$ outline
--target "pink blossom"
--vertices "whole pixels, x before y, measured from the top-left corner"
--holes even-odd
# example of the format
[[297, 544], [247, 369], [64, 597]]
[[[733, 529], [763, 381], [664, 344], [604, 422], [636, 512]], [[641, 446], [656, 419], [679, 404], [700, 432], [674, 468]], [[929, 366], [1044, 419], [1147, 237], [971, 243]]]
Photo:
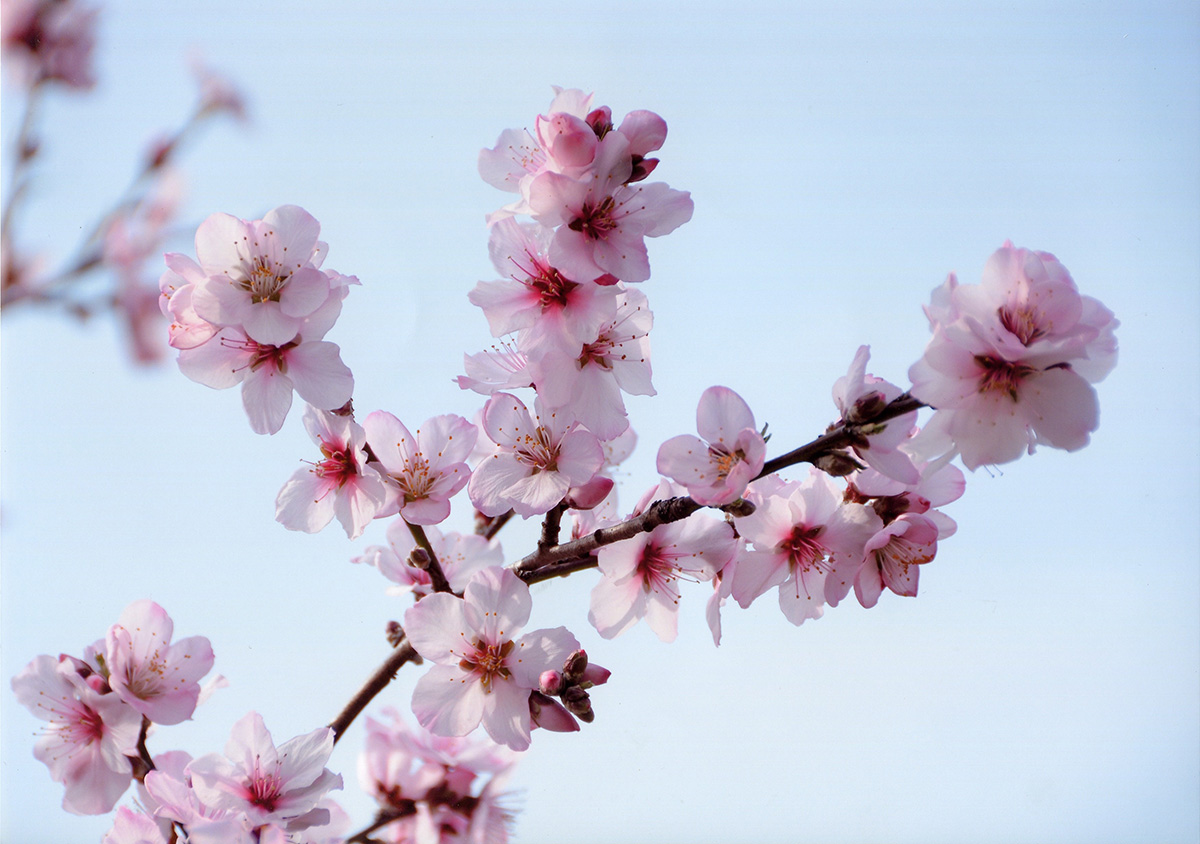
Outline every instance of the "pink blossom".
[[340, 350], [336, 344], [317, 339], [308, 339], [299, 335], [283, 345], [262, 344], [252, 339], [239, 329], [226, 326], [210, 340], [197, 347], [181, 350], [178, 361], [179, 368], [188, 378], [215, 389], [225, 389], [241, 383], [243, 405], [254, 431], [261, 434], [274, 434], [280, 429], [291, 406], [293, 390], [312, 406], [324, 410], [336, 410], [349, 402], [353, 392], [353, 375], [340, 358]]
[[159, 827], [156, 820], [142, 813], [123, 806], [117, 810], [112, 827], [104, 836], [100, 844], [168, 844], [168, 839]]
[[0, 18], [0, 39], [3, 43], [5, 63], [9, 63], [23, 86], [30, 87], [46, 82], [56, 82], [78, 90], [89, 90], [95, 83], [92, 63], [97, 9], [72, 0], [5, 0]]
[[483, 425], [488, 437], [495, 443], [494, 452], [480, 462], [471, 477], [468, 490], [472, 502], [479, 511], [489, 516], [497, 516], [511, 509], [525, 517], [547, 512], [564, 498], [570, 488], [589, 482], [603, 464], [603, 452], [595, 435], [579, 426], [568, 412], [544, 411], [540, 399], [536, 401], [534, 417], [519, 399], [509, 393], [495, 393], [484, 408]]
[[517, 634], [529, 617], [531, 602], [528, 587], [508, 569], [489, 568], [477, 573], [467, 586], [462, 599], [447, 593], [436, 593], [423, 599], [405, 613], [404, 628], [411, 643], [421, 656], [436, 664], [418, 680], [413, 697], [413, 712], [423, 727], [439, 735], [464, 736], [481, 724], [493, 740], [514, 750], [525, 750], [530, 744], [529, 692], [538, 689], [541, 672], [561, 666], [568, 655], [579, 648], [577, 640], [564, 628], [537, 630], [516, 639]]
[[533, 386], [533, 380], [528, 368], [529, 363], [526, 355], [507, 342], [502, 342], [482, 352], [472, 355], [464, 355], [464, 374], [455, 379], [461, 389], [469, 389], [484, 395], [490, 395], [499, 390], [507, 390]]
[[199, 317], [192, 303], [192, 293], [196, 284], [204, 280], [203, 270], [191, 259], [179, 253], [165, 253], [164, 258], [168, 268], [160, 278], [159, 286], [160, 292], [159, 306], [163, 314], [171, 320], [169, 331], [169, 345], [180, 350], [198, 347], [213, 337], [220, 328]]
[[1051, 254], [1015, 248], [1008, 242], [988, 260], [981, 285], [957, 285], [952, 277], [936, 292], [928, 313], [934, 333], [923, 358], [911, 367], [912, 395], [938, 409], [922, 438], [928, 454], [934, 431], [950, 441], [968, 468], [1011, 461], [1040, 443], [1071, 451], [1085, 446], [1099, 423], [1096, 393], [1090, 382], [1101, 380], [1116, 363], [1115, 320], [1110, 312], [1092, 298], [1080, 296], [1067, 270]]
[[634, 395], [656, 395], [651, 380], [650, 347], [648, 335], [653, 323], [653, 316], [644, 293], [620, 285], [618, 289], [615, 315], [578, 349], [569, 355], [547, 353], [529, 364], [539, 396], [545, 407], [568, 409], [579, 423], [602, 440], [610, 440], [629, 428], [622, 392]]
[[590, 281], [578, 282], [569, 279], [552, 266], [545, 255], [553, 232], [540, 226], [522, 225], [509, 218], [493, 224], [489, 233], [489, 250], [494, 265], [508, 280], [479, 283], [469, 295], [470, 301], [484, 310], [494, 337], [521, 330], [520, 349], [535, 359], [551, 351], [574, 356], [584, 343], [595, 337], [605, 323], [612, 320], [616, 312], [618, 290], [612, 286], [602, 286]]
[[[910, 457], [898, 449], [909, 437], [916, 424], [917, 412], [913, 411], [882, 423], [876, 423], [861, 431], [861, 440], [853, 444], [854, 451], [869, 466], [904, 483], [916, 483], [919, 474]], [[833, 398], [845, 423], [858, 424], [878, 413], [889, 403], [902, 395], [904, 391], [889, 382], [866, 373], [866, 365], [869, 359], [869, 345], [859, 348], [847, 374], [834, 383]]]
[[869, 608], [874, 606], [885, 587], [900, 595], [914, 597], [918, 588], [919, 566], [933, 559], [937, 551], [938, 526], [927, 516], [911, 512], [903, 514], [888, 524], [865, 544], [866, 558], [854, 581], [855, 594], [862, 606]]
[[828, 475], [814, 468], [803, 483], [782, 485], [777, 491], [763, 497], [752, 514], [737, 520], [737, 530], [755, 546], [740, 557], [732, 586], [732, 595], [743, 608], [773, 587], [778, 586], [780, 608], [791, 623], [798, 625], [807, 619], [821, 617], [826, 599], [827, 578], [834, 571], [848, 567], [853, 571], [862, 562], [865, 543], [883, 526], [880, 518], [869, 508], [857, 503], [843, 503], [840, 489]]
[[321, 809], [312, 816], [317, 803], [329, 790], [342, 788], [342, 778], [325, 767], [333, 748], [334, 735], [330, 728], [322, 728], [289, 740], [277, 748], [258, 713], [252, 711], [235, 724], [223, 756], [210, 754], [193, 761], [187, 768], [194, 790], [208, 807], [245, 813], [254, 826], [269, 823], [294, 822], [303, 816], [315, 823], [325, 823], [329, 814], [320, 817]]
[[132, 781], [132, 767], [128, 755], [136, 755], [142, 716], [114, 692], [103, 693], [92, 687], [78, 672], [73, 661], [43, 655], [37, 657], [12, 679], [11, 685], [17, 700], [38, 718], [48, 722], [34, 747], [34, 756], [48, 766], [53, 780], [66, 786], [62, 807], [73, 814], [102, 814], [110, 812]]
[[153, 722], [166, 725], [177, 724], [190, 719], [195, 709], [201, 691], [199, 681], [212, 667], [214, 656], [208, 639], [202, 636], [188, 637], [172, 644], [173, 622], [164, 609], [152, 601], [144, 599], [129, 604], [107, 634], [106, 662], [109, 672], [108, 680], [113, 691], [132, 707]]
[[593, 177], [582, 182], [562, 173], [544, 172], [533, 178], [529, 185], [529, 205], [535, 221], [556, 228], [549, 255], [552, 263], [572, 278], [590, 280], [608, 274], [628, 282], [646, 281], [651, 273], [644, 238], [668, 234], [690, 219], [694, 209], [689, 193], [672, 189], [663, 183], [627, 185], [633, 172], [630, 142], [623, 134], [613, 131], [599, 142], [596, 152]]
[[194, 288], [193, 304], [200, 317], [216, 325], [241, 328], [250, 339], [265, 345], [289, 344], [300, 330], [302, 322], [328, 300], [331, 292], [330, 278], [318, 268], [324, 257], [325, 245], [318, 242], [320, 223], [298, 206], [282, 206], [267, 213], [262, 220], [245, 221], [227, 214], [214, 214], [202, 223], [195, 236], [198, 262], [207, 277]]
[[[365, 747], [359, 758], [359, 777], [362, 788], [376, 799], [384, 811], [398, 815], [400, 819], [379, 831], [391, 841], [431, 840], [437, 842], [462, 841], [503, 842], [506, 836], [478, 839], [469, 833], [491, 812], [501, 811], [496, 790], [513, 762], [510, 752], [486, 743], [459, 737], [441, 737], [420, 729], [410, 729], [393, 709], [384, 709], [392, 723], [385, 724], [368, 717]], [[499, 831], [506, 832], [507, 816]]]
[[450, 499], [467, 484], [471, 473], [465, 461], [471, 453], [477, 439], [477, 430], [471, 422], [452, 413], [427, 419], [414, 435], [392, 414], [382, 411], [370, 413], [364, 423], [367, 439], [389, 489], [389, 495], [393, 503], [381, 511], [381, 516], [397, 512], [409, 524], [432, 525], [442, 521], [451, 513]]
[[[588, 619], [603, 638], [612, 639], [644, 618], [661, 641], [671, 642], [677, 637], [679, 580], [709, 581], [734, 558], [739, 545], [729, 524], [698, 513], [683, 520], [658, 526], [651, 531], [601, 548], [598, 554], [598, 566], [603, 577], [593, 588]], [[651, 492], [654, 498], [670, 497], [671, 488], [661, 485]]]
[[388, 495], [379, 472], [367, 462], [365, 430], [349, 417], [319, 410], [309, 405], [303, 418], [306, 430], [320, 448], [322, 459], [298, 470], [281, 489], [276, 502], [276, 520], [289, 529], [313, 533], [320, 531], [336, 516], [350, 539], [356, 539], [386, 503]]
[[[480, 535], [451, 532], [444, 534], [436, 527], [429, 526], [423, 529], [452, 591], [460, 594], [474, 574], [487, 567], [502, 565], [504, 561], [502, 549], [498, 541], [490, 541]], [[369, 546], [361, 556], [351, 561], [375, 566], [384, 576], [398, 585], [389, 589], [389, 594], [412, 594], [419, 600], [434, 591], [428, 571], [408, 565], [409, 556], [417, 546], [407, 523], [402, 519], [394, 519], [387, 529], [388, 547]]]
[[743, 399], [729, 388], [718, 386], [707, 389], [701, 396], [697, 411], [697, 428], [703, 440], [690, 435], [681, 435], [667, 440], [659, 449], [657, 461], [658, 471], [685, 486], [689, 495], [699, 503], [708, 506], [728, 504], [742, 496], [748, 483], [761, 472], [765, 459], [765, 441], [756, 428], [753, 414]]

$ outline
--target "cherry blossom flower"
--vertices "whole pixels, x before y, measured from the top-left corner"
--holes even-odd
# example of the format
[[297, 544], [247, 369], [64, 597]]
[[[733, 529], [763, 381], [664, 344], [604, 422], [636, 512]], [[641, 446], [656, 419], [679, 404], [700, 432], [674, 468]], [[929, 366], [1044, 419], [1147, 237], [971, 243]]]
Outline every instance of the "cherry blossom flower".
[[136, 812], [125, 806], [118, 809], [111, 829], [104, 836], [100, 844], [169, 844], [168, 839], [163, 833], [155, 819], [141, 812]]
[[657, 461], [658, 471], [686, 487], [689, 495], [699, 503], [708, 506], [728, 504], [742, 496], [748, 483], [761, 471], [765, 460], [765, 441], [756, 428], [753, 414], [743, 399], [730, 388], [718, 386], [707, 389], [701, 396], [697, 411], [697, 428], [704, 440], [688, 435], [675, 436], [660, 445]]
[[223, 756], [210, 754], [193, 761], [187, 768], [194, 789], [204, 803], [210, 807], [244, 813], [254, 826], [271, 823], [297, 823], [302, 817], [304, 825], [319, 825], [328, 821], [328, 812], [314, 807], [329, 790], [342, 788], [342, 778], [325, 767], [333, 749], [334, 731], [326, 727], [289, 740], [277, 748], [258, 713], [252, 711], [235, 724]]
[[166, 725], [177, 724], [190, 719], [195, 709], [201, 691], [199, 681], [212, 668], [214, 657], [209, 640], [202, 636], [187, 637], [172, 644], [173, 622], [162, 606], [144, 598], [129, 605], [107, 633], [106, 663], [109, 672], [108, 681], [113, 691], [132, 707], [153, 722]]
[[245, 221], [224, 213], [211, 215], [197, 230], [195, 243], [198, 262], [207, 277], [193, 291], [193, 304], [200, 317], [217, 325], [241, 328], [249, 338], [263, 345], [281, 345], [292, 341], [304, 321], [328, 300], [331, 290], [329, 277], [319, 269], [326, 247], [318, 241], [320, 223], [298, 206], [282, 206], [267, 213], [262, 220]]
[[732, 585], [732, 595], [742, 607], [747, 607], [758, 597], [777, 585], [780, 608], [791, 623], [798, 625], [808, 619], [821, 617], [826, 599], [826, 577], [840, 565], [856, 569], [863, 559], [865, 543], [882, 528], [882, 521], [870, 508], [858, 503], [843, 503], [840, 489], [828, 475], [814, 468], [803, 483], [784, 485], [756, 502], [755, 513], [737, 520], [737, 529], [754, 547], [740, 556]]
[[[492, 744], [459, 737], [445, 737], [409, 728], [392, 708], [383, 712], [392, 719], [389, 725], [367, 717], [367, 735], [364, 750], [359, 759], [360, 786], [380, 804], [383, 810], [400, 818], [377, 833], [390, 841], [431, 840], [441, 842], [460, 841], [505, 842], [510, 815], [500, 805], [498, 789], [514, 760], [511, 753]], [[487, 823], [498, 823], [499, 836], [481, 839], [469, 834]], [[504, 817], [487, 820], [482, 816], [500, 812]]]
[[937, 549], [938, 527], [928, 516], [911, 512], [903, 514], [888, 524], [865, 544], [865, 560], [854, 581], [855, 594], [862, 606], [869, 608], [874, 606], [885, 587], [900, 595], [912, 597], [917, 595], [919, 572], [919, 566], [933, 559]]
[[655, 395], [656, 391], [651, 382], [650, 346], [648, 335], [653, 323], [653, 316], [644, 293], [620, 285], [615, 316], [580, 348], [570, 355], [547, 354], [529, 364], [539, 396], [547, 408], [568, 408], [578, 422], [602, 440], [613, 439], [629, 427], [622, 392], [634, 395]]
[[[592, 592], [588, 619], [603, 638], [612, 639], [644, 618], [661, 641], [670, 642], [677, 638], [679, 580], [709, 581], [735, 557], [739, 543], [727, 523], [697, 513], [683, 520], [657, 526], [652, 531], [602, 547], [598, 554], [598, 567], [603, 576]], [[643, 508], [652, 501], [678, 494], [669, 483], [662, 483], [643, 498]]]
[[95, 83], [92, 61], [97, 13], [96, 9], [72, 0], [5, 0], [0, 18], [0, 40], [3, 44], [4, 58], [22, 85], [29, 87], [46, 82], [54, 82], [79, 90], [91, 89]]
[[632, 156], [629, 139], [616, 131], [601, 139], [596, 150], [593, 178], [581, 181], [560, 173], [542, 172], [529, 182], [529, 205], [535, 220], [543, 225], [556, 228], [549, 254], [552, 264], [572, 278], [590, 280], [608, 274], [627, 282], [641, 282], [650, 278], [650, 267], [644, 238], [668, 234], [689, 220], [693, 212], [693, 204], [689, 193], [672, 189], [662, 183], [627, 185], [633, 173]]
[[521, 351], [537, 359], [550, 351], [574, 356], [584, 344], [596, 336], [605, 323], [612, 320], [616, 313], [618, 289], [589, 281], [581, 282], [570, 280], [551, 265], [546, 255], [553, 232], [541, 226], [522, 225], [510, 218], [493, 224], [489, 233], [489, 252], [496, 268], [507, 280], [479, 283], [469, 295], [469, 300], [483, 310], [494, 336], [499, 337], [515, 331], [524, 331], [519, 342]]
[[353, 391], [353, 375], [340, 358], [340, 350], [336, 344], [318, 339], [310, 339], [297, 335], [282, 345], [262, 344], [252, 339], [239, 329], [227, 326], [202, 345], [181, 351], [178, 360], [180, 371], [190, 379], [214, 389], [225, 389], [241, 383], [243, 404], [253, 431], [262, 434], [274, 434], [281, 428], [292, 403], [293, 390], [310, 405], [323, 410], [335, 410], [345, 405], [351, 398]]
[[40, 655], [10, 681], [16, 699], [38, 718], [48, 722], [34, 747], [34, 756], [48, 766], [53, 780], [66, 786], [62, 807], [73, 814], [102, 814], [110, 812], [132, 781], [132, 768], [128, 755], [135, 755], [142, 717], [117, 694], [98, 691], [82, 677], [71, 659]]
[[461, 389], [468, 389], [484, 395], [490, 395], [497, 391], [533, 386], [533, 380], [528, 368], [529, 364], [527, 356], [509, 343], [504, 341], [498, 345], [494, 345], [488, 350], [472, 355], [464, 354], [464, 374], [455, 379]]
[[[909, 437], [916, 424], [917, 414], [916, 410], [882, 423], [878, 423], [861, 432], [862, 440], [853, 444], [854, 451], [869, 466], [904, 483], [916, 483], [919, 474], [910, 457], [898, 449]], [[903, 390], [889, 382], [865, 373], [870, 350], [865, 344], [859, 348], [847, 374], [834, 383], [833, 398], [844, 423], [858, 424], [879, 412], [889, 403], [903, 394]]]
[[276, 520], [289, 529], [313, 533], [320, 531], [336, 516], [350, 539], [356, 539], [385, 504], [388, 496], [383, 479], [375, 468], [367, 463], [365, 430], [349, 417], [319, 410], [309, 405], [302, 418], [310, 437], [320, 446], [322, 460], [298, 470], [281, 489], [276, 502]]
[[1072, 451], [1085, 446], [1099, 423], [1096, 393], [1090, 382], [1100, 381], [1116, 363], [1115, 318], [1097, 300], [1080, 296], [1067, 270], [1051, 254], [1015, 248], [1008, 242], [989, 259], [980, 285], [958, 285], [952, 276], [936, 293], [927, 311], [934, 333], [922, 359], [911, 367], [912, 395], [938, 409], [921, 437], [927, 455], [949, 440], [968, 468], [1011, 461], [1040, 444]]
[[580, 648], [578, 642], [564, 627], [537, 630], [516, 639], [519, 630], [528, 620], [532, 603], [527, 586], [508, 569], [489, 568], [477, 573], [464, 590], [463, 599], [447, 593], [436, 593], [423, 599], [405, 613], [404, 627], [410, 642], [422, 657], [436, 664], [418, 680], [413, 697], [413, 712], [422, 726], [438, 735], [464, 736], [481, 724], [493, 740], [514, 750], [525, 750], [530, 745], [531, 720], [529, 706], [530, 692], [538, 689], [541, 673], [561, 666], [568, 655]]
[[[452, 591], [460, 594], [474, 574], [485, 568], [502, 565], [504, 561], [502, 549], [498, 541], [490, 541], [480, 535], [449, 532], [443, 535], [439, 529], [431, 526], [423, 529]], [[412, 594], [419, 600], [434, 591], [427, 571], [408, 564], [409, 556], [417, 546], [407, 523], [402, 518], [391, 521], [386, 533], [389, 546], [369, 546], [361, 556], [351, 559], [355, 563], [364, 563], [375, 567], [387, 578], [398, 585], [388, 589], [389, 594]]]
[[488, 516], [497, 516], [510, 509], [526, 517], [546, 512], [563, 500], [571, 486], [580, 486], [590, 481], [603, 464], [603, 451], [595, 435], [579, 426], [568, 412], [560, 411], [546, 413], [539, 398], [535, 404], [535, 415], [531, 416], [524, 403], [510, 393], [495, 393], [484, 408], [483, 425], [487, 435], [495, 445], [494, 452], [480, 462], [471, 477], [468, 490], [472, 502], [478, 510]]
[[442, 521], [451, 513], [450, 499], [467, 484], [471, 474], [465, 460], [471, 453], [477, 439], [477, 430], [471, 422], [452, 413], [427, 419], [414, 435], [393, 415], [384, 411], [374, 411], [364, 421], [367, 439], [388, 485], [391, 502], [379, 515], [388, 515], [397, 512], [410, 524], [433, 525]]

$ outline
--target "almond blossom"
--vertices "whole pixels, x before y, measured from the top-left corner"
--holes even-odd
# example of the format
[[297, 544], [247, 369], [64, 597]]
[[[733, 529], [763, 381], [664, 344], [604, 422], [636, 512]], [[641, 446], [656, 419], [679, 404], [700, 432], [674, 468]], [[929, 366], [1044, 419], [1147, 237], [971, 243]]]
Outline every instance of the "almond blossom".
[[532, 603], [528, 587], [509, 569], [492, 567], [475, 574], [461, 598], [442, 592], [427, 596], [406, 612], [403, 626], [412, 645], [422, 657], [436, 664], [418, 680], [413, 696], [413, 712], [421, 726], [439, 735], [464, 736], [481, 724], [493, 740], [514, 750], [528, 749], [532, 724], [529, 705], [530, 692], [537, 690], [542, 672], [560, 667], [568, 655], [580, 649], [577, 641], [564, 627], [536, 630], [517, 639], [518, 630], [528, 621]]
[[864, 548], [865, 560], [854, 580], [855, 594], [862, 606], [869, 608], [875, 605], [884, 588], [903, 596], [914, 597], [918, 589], [919, 566], [933, 559], [937, 549], [938, 527], [928, 516], [916, 513], [905, 513], [888, 524], [867, 542]]
[[1086, 445], [1099, 422], [1097, 396], [1091, 384], [1104, 378], [1116, 363], [1115, 321], [1111, 312], [1093, 298], [1080, 296], [1068, 272], [1052, 254], [1016, 248], [1008, 242], [989, 259], [980, 285], [958, 285], [952, 276], [935, 294], [927, 313], [934, 333], [922, 359], [911, 367], [912, 395], [938, 409], [921, 438], [928, 456], [947, 450], [957, 451], [968, 468], [1011, 461], [1040, 444], [1073, 451]]
[[[612, 639], [644, 618], [661, 641], [672, 642], [677, 637], [680, 580], [697, 582], [710, 580], [734, 558], [738, 549], [738, 541], [728, 523], [694, 513], [686, 519], [657, 526], [652, 531], [602, 547], [598, 553], [598, 568], [603, 576], [592, 591], [588, 618], [603, 638]], [[635, 515], [652, 501], [681, 493], [665, 481], [644, 496]]]
[[442, 521], [450, 514], [450, 499], [466, 485], [471, 472], [465, 461], [476, 444], [477, 430], [471, 422], [452, 413], [427, 419], [414, 435], [393, 415], [384, 411], [370, 413], [364, 422], [367, 439], [388, 487], [390, 503], [379, 513], [386, 516], [398, 512], [407, 523], [419, 525], [433, 525]]
[[[856, 454], [869, 466], [904, 483], [916, 483], [919, 474], [910, 457], [897, 448], [907, 441], [916, 424], [917, 414], [916, 410], [885, 422], [871, 425], [859, 433], [860, 439], [852, 445]], [[889, 403], [902, 395], [904, 391], [889, 382], [866, 373], [866, 366], [869, 359], [870, 347], [865, 345], [859, 348], [847, 374], [836, 381], [833, 388], [833, 399], [840, 412], [843, 422], [857, 425], [870, 419]]]
[[882, 528], [882, 521], [870, 508], [858, 503], [843, 504], [840, 489], [828, 474], [814, 468], [802, 483], [784, 484], [758, 501], [754, 513], [737, 520], [738, 532], [754, 546], [740, 556], [732, 585], [732, 595], [742, 607], [747, 607], [759, 596], [777, 585], [780, 609], [790, 622], [797, 625], [822, 616], [828, 575], [840, 564], [855, 569], [862, 561], [866, 542]]
[[[498, 541], [490, 541], [480, 535], [451, 532], [444, 534], [435, 526], [423, 528], [429, 544], [452, 591], [460, 594], [475, 573], [485, 568], [502, 565], [504, 561], [502, 549]], [[395, 519], [389, 525], [386, 534], [389, 546], [369, 546], [360, 557], [353, 558], [352, 562], [374, 566], [381, 574], [398, 585], [388, 588], [389, 594], [411, 594], [418, 600], [434, 591], [428, 571], [408, 564], [409, 557], [417, 545], [408, 524], [402, 519]]]
[[151, 721], [166, 725], [177, 724], [192, 717], [201, 692], [199, 681], [212, 668], [214, 657], [209, 640], [202, 636], [187, 637], [172, 644], [173, 622], [162, 606], [144, 598], [129, 605], [108, 632], [105, 659], [110, 687], [124, 701]]
[[540, 398], [536, 402], [534, 416], [519, 399], [509, 393], [495, 393], [484, 408], [483, 424], [486, 434], [495, 445], [493, 452], [481, 460], [471, 477], [468, 490], [472, 502], [479, 511], [488, 516], [497, 516], [511, 509], [525, 517], [547, 512], [564, 498], [571, 486], [580, 486], [590, 481], [603, 464], [604, 454], [594, 433], [579, 427], [568, 411], [544, 411]]
[[356, 539], [385, 504], [388, 496], [382, 477], [367, 461], [365, 430], [350, 417], [322, 411], [309, 405], [303, 417], [305, 429], [320, 448], [322, 460], [297, 471], [281, 490], [276, 501], [276, 520], [289, 529], [313, 533], [320, 531], [336, 516], [350, 539]]
[[319, 269], [327, 247], [318, 241], [320, 224], [299, 206], [281, 206], [267, 213], [262, 220], [245, 221], [228, 214], [212, 214], [197, 230], [195, 242], [198, 263], [206, 275], [193, 292], [193, 304], [201, 318], [218, 325], [240, 327], [248, 337], [263, 345], [287, 344], [299, 332], [302, 321], [324, 304], [331, 294], [330, 278]]
[[657, 393], [651, 382], [650, 346], [648, 335], [654, 322], [646, 296], [640, 291], [619, 285], [617, 291], [615, 314], [598, 331], [570, 355], [546, 354], [530, 362], [529, 366], [539, 397], [547, 408], [568, 408], [578, 422], [604, 441], [610, 440], [627, 430], [629, 424], [622, 393], [653, 396]]
[[17, 700], [39, 719], [48, 722], [34, 747], [34, 756], [48, 766], [53, 780], [65, 786], [63, 809], [74, 814], [101, 814], [110, 812], [132, 781], [132, 766], [128, 756], [137, 754], [136, 746], [142, 722], [141, 714], [101, 683], [103, 692], [89, 684], [79, 672], [71, 659], [40, 655], [12, 679], [11, 685]]
[[697, 411], [697, 428], [703, 440], [690, 435], [672, 437], [660, 446], [657, 459], [658, 471], [686, 487], [689, 495], [699, 503], [708, 506], [728, 504], [740, 498], [748, 484], [761, 471], [765, 461], [765, 440], [756, 428], [753, 413], [739, 395], [727, 387], [718, 386], [707, 389], [701, 396]]
[[213, 753], [195, 760], [186, 767], [194, 790], [204, 804], [213, 808], [244, 813], [253, 826], [274, 823], [300, 823], [304, 825], [316, 825], [328, 822], [328, 810], [316, 808], [316, 804], [329, 790], [342, 788], [342, 778], [324, 767], [333, 750], [334, 732], [326, 727], [289, 740], [277, 748], [259, 713], [250, 712], [235, 724], [223, 756]]

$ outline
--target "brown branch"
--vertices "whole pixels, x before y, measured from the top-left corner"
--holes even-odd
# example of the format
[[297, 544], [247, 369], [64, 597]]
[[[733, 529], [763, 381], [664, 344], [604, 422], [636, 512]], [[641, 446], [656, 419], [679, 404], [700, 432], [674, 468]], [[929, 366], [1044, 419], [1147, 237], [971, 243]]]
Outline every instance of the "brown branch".
[[[703, 507], [689, 497], [657, 500], [642, 514], [617, 525], [601, 529], [588, 536], [551, 547], [541, 548], [512, 565], [512, 569], [526, 583], [531, 584], [597, 566], [594, 552], [603, 546], [634, 537], [642, 532], [648, 532], [660, 525], [685, 519]], [[792, 451], [766, 462], [757, 479], [799, 463], [812, 462], [862, 441], [873, 426], [926, 406], [906, 393], [886, 405], [878, 414], [863, 422], [852, 424], [843, 422], [818, 438]], [[739, 501], [719, 509], [741, 508], [747, 503]]]
[[437, 556], [428, 539], [422, 526], [406, 522], [417, 545], [428, 554], [429, 559], [426, 570], [430, 577], [432, 588], [437, 592], [453, 592], [438, 560]]
[[365, 708], [395, 677], [400, 668], [408, 662], [420, 662], [420, 656], [406, 639], [400, 638], [399, 643], [332, 722], [328, 725], [334, 732], [335, 744], [355, 719]]

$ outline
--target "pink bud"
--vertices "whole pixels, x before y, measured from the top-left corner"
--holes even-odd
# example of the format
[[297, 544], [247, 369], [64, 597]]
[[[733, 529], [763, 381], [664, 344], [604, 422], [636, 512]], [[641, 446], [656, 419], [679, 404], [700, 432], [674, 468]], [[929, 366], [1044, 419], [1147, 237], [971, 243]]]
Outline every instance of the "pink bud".
[[547, 695], [555, 695], [559, 694], [563, 686], [563, 677], [559, 672], [552, 670], [547, 670], [542, 673], [539, 678], [539, 687], [542, 692]]

